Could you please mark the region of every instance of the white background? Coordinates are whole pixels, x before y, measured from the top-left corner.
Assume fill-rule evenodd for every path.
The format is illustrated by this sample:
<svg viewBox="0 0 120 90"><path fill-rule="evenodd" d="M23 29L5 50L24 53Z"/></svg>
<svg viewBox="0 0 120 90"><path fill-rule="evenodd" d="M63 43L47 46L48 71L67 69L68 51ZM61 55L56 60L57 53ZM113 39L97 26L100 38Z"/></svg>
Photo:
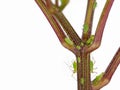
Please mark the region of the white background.
<svg viewBox="0 0 120 90"><path fill-rule="evenodd" d="M64 48L62 46L58 40L53 30L49 24L45 17L37 5L34 0L0 0L0 90L77 90L76 84L76 80L72 77L72 71L70 70L70 66L75 57L73 54ZM114 4L110 13L108 21L105 30L101 46L100 48L92 53L92 57L94 58L95 64L95 72L99 73L105 70L105 69L114 55L120 45L120 22L119 24L120 18L120 14L119 10L120 8L120 4L119 0L115 0ZM65 14L70 21L70 22L73 26L78 34L81 35L84 18L85 13L86 3L87 0L71 0L69 4L64 11ZM118 90L120 89L119 85L120 77L120 66L119 66L114 75L111 81L107 86L100 90L113 90L117 89ZM93 30L93 35L95 31L95 30L101 11L106 0L97 0L98 4L95 12ZM97 75L94 72L93 76Z"/></svg>

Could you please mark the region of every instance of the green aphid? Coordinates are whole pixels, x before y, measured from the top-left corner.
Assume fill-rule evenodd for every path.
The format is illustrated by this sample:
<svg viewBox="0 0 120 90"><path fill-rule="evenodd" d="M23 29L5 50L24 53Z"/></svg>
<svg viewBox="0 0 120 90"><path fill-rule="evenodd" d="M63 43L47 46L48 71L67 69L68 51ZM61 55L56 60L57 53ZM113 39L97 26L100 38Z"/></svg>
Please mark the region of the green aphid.
<svg viewBox="0 0 120 90"><path fill-rule="evenodd" d="M95 9L97 6L97 2L95 1L93 5L93 9Z"/></svg>
<svg viewBox="0 0 120 90"><path fill-rule="evenodd" d="M80 46L76 46L76 47L79 51L81 48Z"/></svg>
<svg viewBox="0 0 120 90"><path fill-rule="evenodd" d="M81 41L80 46L84 46L84 43L82 42Z"/></svg>
<svg viewBox="0 0 120 90"><path fill-rule="evenodd" d="M65 38L65 42L70 45L72 45L70 46L74 45L73 40L72 42L69 38Z"/></svg>
<svg viewBox="0 0 120 90"><path fill-rule="evenodd" d="M60 11L61 11L66 7L69 2L69 0L60 0L61 4L60 8L59 6Z"/></svg>
<svg viewBox="0 0 120 90"><path fill-rule="evenodd" d="M84 24L83 27L84 34L85 33L87 33L89 29L89 25L88 24Z"/></svg>
<svg viewBox="0 0 120 90"><path fill-rule="evenodd" d="M80 57L77 57L78 62L79 64L81 60Z"/></svg>
<svg viewBox="0 0 120 90"><path fill-rule="evenodd" d="M75 60L73 63L73 73L76 73L77 71L77 62Z"/></svg>
<svg viewBox="0 0 120 90"><path fill-rule="evenodd" d="M84 82L84 78L81 78L80 81L80 82L83 86Z"/></svg>
<svg viewBox="0 0 120 90"><path fill-rule="evenodd" d="M90 72L93 73L94 71L94 64L92 60L90 60Z"/></svg>
<svg viewBox="0 0 120 90"><path fill-rule="evenodd" d="M96 77L92 82L93 85L97 85L99 83L102 78L104 74L103 72L97 76Z"/></svg>
<svg viewBox="0 0 120 90"><path fill-rule="evenodd" d="M91 35L90 37L86 42L87 45L91 45L93 43L94 39L94 35Z"/></svg>

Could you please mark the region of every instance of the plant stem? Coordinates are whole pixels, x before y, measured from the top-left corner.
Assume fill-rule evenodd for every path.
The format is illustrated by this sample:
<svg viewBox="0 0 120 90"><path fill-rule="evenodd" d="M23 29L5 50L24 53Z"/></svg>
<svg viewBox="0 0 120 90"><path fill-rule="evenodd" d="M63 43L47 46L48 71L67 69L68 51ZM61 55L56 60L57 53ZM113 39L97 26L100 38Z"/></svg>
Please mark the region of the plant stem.
<svg viewBox="0 0 120 90"><path fill-rule="evenodd" d="M78 90L91 90L91 81L90 68L90 54L85 52L85 47L83 47L80 51L81 60L79 64L79 62L77 62L77 76Z"/></svg>
<svg viewBox="0 0 120 90"><path fill-rule="evenodd" d="M51 25L59 40L63 46L73 52L74 52L73 49L74 51L74 47L67 44L66 44L65 40L66 36L63 31L56 19L54 18L48 10L46 6L45 7L45 3L41 0L35 0L38 5L44 14Z"/></svg>
<svg viewBox="0 0 120 90"><path fill-rule="evenodd" d="M91 80L90 61L90 53L94 50L98 48L100 46L104 29L109 13L114 1L115 0L106 0L106 3L102 12L99 22L97 26L94 41L93 40L92 44L88 45L87 42L90 38L92 30L92 26L93 18L95 7L96 0L88 0L87 10L86 11L86 15L84 23L84 27L82 35L82 40L79 36L69 22L62 12L63 8L65 7L62 7L62 9L60 9L59 4L59 0L54 1L57 3L53 4L51 0L35 0L36 2L39 6L48 20L57 36L63 46L71 51L76 55L77 61L77 80L78 90L99 90L104 86L109 83L115 71L120 63L120 47L118 50L108 67L102 77L98 80L97 84L92 83ZM66 2L65 5L62 6L66 6Z"/></svg>
<svg viewBox="0 0 120 90"><path fill-rule="evenodd" d="M114 56L112 60L108 66L105 72L104 73L103 77L101 79L98 84L94 86L93 84L93 89L96 90L100 89L109 83L113 75L117 68L120 63L120 47Z"/></svg>
<svg viewBox="0 0 120 90"><path fill-rule="evenodd" d="M80 37L78 35L73 28L64 15L60 12L56 12L55 15L55 16L61 24L67 34L77 47L77 45L80 45L81 41Z"/></svg>
<svg viewBox="0 0 120 90"><path fill-rule="evenodd" d="M92 28L93 19L94 13L94 9L95 11L94 5L96 2L96 0L88 0L87 8L86 13L85 22L84 20L84 25L87 25L88 26L88 30L85 34L84 31L83 29L82 39L85 43L90 37Z"/></svg>
<svg viewBox="0 0 120 90"><path fill-rule="evenodd" d="M99 18L99 23L98 23L96 31L94 40L92 45L88 47L90 48L87 49L87 52L90 52L98 48L99 48L99 47L101 44L101 42L104 30L105 25L110 11L113 4L114 0L107 0L101 15L100 20Z"/></svg>
<svg viewBox="0 0 120 90"><path fill-rule="evenodd" d="M105 72L104 76L102 77L105 77L110 81L113 75L117 68L120 63L120 47L111 61Z"/></svg>

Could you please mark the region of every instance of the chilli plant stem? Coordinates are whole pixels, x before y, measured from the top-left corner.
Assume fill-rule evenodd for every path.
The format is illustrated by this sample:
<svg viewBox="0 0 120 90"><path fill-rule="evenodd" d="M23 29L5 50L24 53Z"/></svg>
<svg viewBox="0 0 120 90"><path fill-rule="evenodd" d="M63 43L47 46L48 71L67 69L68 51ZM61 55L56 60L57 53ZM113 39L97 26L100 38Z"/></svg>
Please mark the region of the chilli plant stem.
<svg viewBox="0 0 120 90"><path fill-rule="evenodd" d="M86 15L84 23L85 26L89 28L86 28L89 30L86 32L83 30L82 38L85 43L87 39L89 39L91 34L92 28L93 19L94 13L95 8L96 0L88 0L87 8L86 13Z"/></svg>
<svg viewBox="0 0 120 90"><path fill-rule="evenodd" d="M99 47L101 43L102 37L104 30L105 25L109 14L111 8L113 4L114 0L107 0L103 10L100 18L98 23L96 31L94 40L92 45L88 47L90 48L87 49L88 52L90 52L98 48L99 48Z"/></svg>
<svg viewBox="0 0 120 90"><path fill-rule="evenodd" d="M101 44L103 34L105 25L110 11L113 4L114 0L106 0L106 3L101 14L96 30L95 35L91 35L92 30L93 18L95 9L97 4L96 0L88 0L85 19L84 21L83 28L82 36L80 39L80 37L76 32L65 16L62 11L63 11L66 6L69 2L69 0L55 0L54 4L52 1L53 0L35 0L38 5L46 17L53 29L62 45L69 50L75 54L76 58L76 60L73 65L74 71L74 73L77 73L77 89L80 90L99 90L109 83L120 62L120 47L118 50L110 63L105 71L106 72L103 72L99 75L93 80L91 80L91 68L93 68L93 63L91 63L90 55L92 51L96 50Z"/></svg>

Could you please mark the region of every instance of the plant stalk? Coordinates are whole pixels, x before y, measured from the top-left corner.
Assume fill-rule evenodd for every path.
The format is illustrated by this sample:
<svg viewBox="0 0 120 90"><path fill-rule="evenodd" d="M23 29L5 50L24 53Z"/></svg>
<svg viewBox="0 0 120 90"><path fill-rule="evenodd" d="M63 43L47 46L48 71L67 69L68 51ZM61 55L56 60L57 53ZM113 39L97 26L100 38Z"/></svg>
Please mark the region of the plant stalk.
<svg viewBox="0 0 120 90"><path fill-rule="evenodd" d="M94 13L95 10L94 5L96 2L96 0L88 0L86 14L84 24L85 25L89 26L88 27L88 30L85 34L83 29L82 37L82 40L85 42L89 39L91 34L92 28L93 19Z"/></svg>
<svg viewBox="0 0 120 90"><path fill-rule="evenodd" d="M104 30L108 17L110 11L113 4L114 0L106 0L106 3L101 14L98 25L97 26L94 40L92 45L88 47L87 52L91 52L95 50L100 47L101 43Z"/></svg>
<svg viewBox="0 0 120 90"><path fill-rule="evenodd" d="M90 54L88 53L86 53L85 48L84 46L80 51L80 54L81 58L80 56L81 59L79 63L77 59L77 78L78 90L91 90L91 80L90 67Z"/></svg>
<svg viewBox="0 0 120 90"><path fill-rule="evenodd" d="M87 42L90 38L92 30L92 26L94 11L95 10L94 6L96 2L96 0L88 0L87 10L86 11L86 15L84 23L84 27L82 35L82 40L79 36L69 22L60 9L58 2L60 1L56 0L56 5L53 4L51 0L35 0L38 5L41 9L51 25L58 38L63 46L71 51L76 55L77 65L77 82L78 90L99 90L104 86L109 83L115 71L120 63L120 47L118 50L108 67L105 72L103 76L97 84L98 85L92 84L91 78L90 63L90 53L94 50L98 48L100 46L104 29L109 13L114 1L115 0L106 0L106 3L103 10L98 24L96 30L95 37L92 43L93 44L88 45ZM66 38L70 38L70 40L66 40ZM73 42L72 44L70 43Z"/></svg>

